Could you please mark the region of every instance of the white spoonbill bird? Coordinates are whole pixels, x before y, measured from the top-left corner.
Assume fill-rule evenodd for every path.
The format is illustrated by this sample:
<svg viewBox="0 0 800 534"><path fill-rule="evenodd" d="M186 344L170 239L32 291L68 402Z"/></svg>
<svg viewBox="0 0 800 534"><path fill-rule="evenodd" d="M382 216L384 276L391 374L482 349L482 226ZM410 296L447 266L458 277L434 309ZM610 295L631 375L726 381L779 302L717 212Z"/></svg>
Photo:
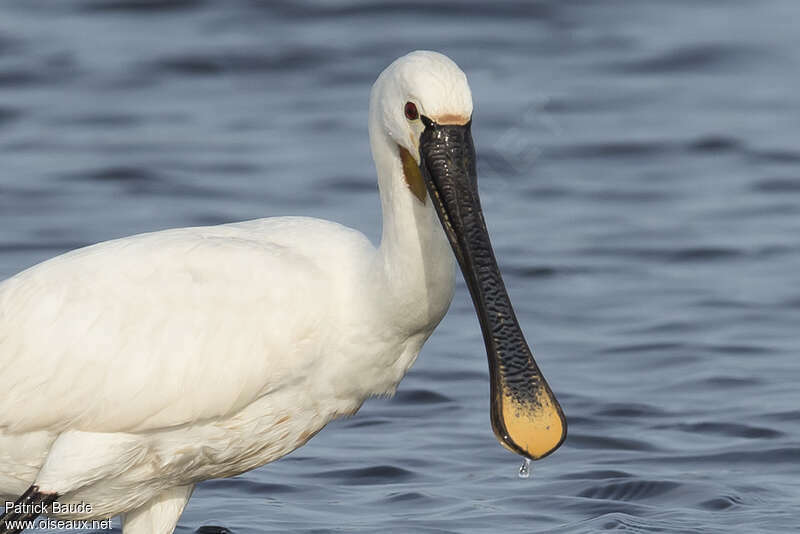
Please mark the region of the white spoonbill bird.
<svg viewBox="0 0 800 534"><path fill-rule="evenodd" d="M368 397L393 393L449 306L454 292L455 256L469 287L485 340L490 372L492 427L502 446L534 460L555 451L565 437L566 423L560 407L537 366L520 329L494 257L479 202L471 124L473 104L466 76L453 61L437 52L417 51L395 60L377 79L370 94L369 141L377 170L383 216L382 238L377 249L359 232L328 221L298 217L270 218L219 226L173 229L110 241L66 253L25 270L0 284L0 497L9 502L0 521L0 532L19 532L40 513L62 519L94 519L122 515L124 534L172 533L196 483L205 479L234 476L278 459L303 445L333 418L354 414Z"/></svg>

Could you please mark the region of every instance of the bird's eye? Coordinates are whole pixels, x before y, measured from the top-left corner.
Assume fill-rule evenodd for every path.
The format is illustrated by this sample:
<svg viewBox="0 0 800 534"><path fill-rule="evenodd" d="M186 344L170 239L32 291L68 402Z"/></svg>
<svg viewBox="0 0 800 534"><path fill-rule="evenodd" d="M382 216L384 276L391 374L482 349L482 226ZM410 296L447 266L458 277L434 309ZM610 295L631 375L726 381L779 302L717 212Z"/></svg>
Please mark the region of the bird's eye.
<svg viewBox="0 0 800 534"><path fill-rule="evenodd" d="M417 108L415 104L411 102L407 102L404 107L404 111L405 115L408 120L415 120L419 118L419 114Z"/></svg>

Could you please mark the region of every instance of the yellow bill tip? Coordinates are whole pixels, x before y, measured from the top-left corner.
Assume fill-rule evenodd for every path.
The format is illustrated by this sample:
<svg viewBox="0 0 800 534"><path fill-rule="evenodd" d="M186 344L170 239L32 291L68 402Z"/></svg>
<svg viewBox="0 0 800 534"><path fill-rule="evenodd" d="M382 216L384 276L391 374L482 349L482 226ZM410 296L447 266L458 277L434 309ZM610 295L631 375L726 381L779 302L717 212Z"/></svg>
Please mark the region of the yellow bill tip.
<svg viewBox="0 0 800 534"><path fill-rule="evenodd" d="M547 386L543 384L535 393L534 397L526 401L519 400L507 390L502 392L499 409L496 413L499 417L499 425L493 425L500 442L509 450L535 460L545 457L556 450L566 438L566 420L557 401Z"/></svg>

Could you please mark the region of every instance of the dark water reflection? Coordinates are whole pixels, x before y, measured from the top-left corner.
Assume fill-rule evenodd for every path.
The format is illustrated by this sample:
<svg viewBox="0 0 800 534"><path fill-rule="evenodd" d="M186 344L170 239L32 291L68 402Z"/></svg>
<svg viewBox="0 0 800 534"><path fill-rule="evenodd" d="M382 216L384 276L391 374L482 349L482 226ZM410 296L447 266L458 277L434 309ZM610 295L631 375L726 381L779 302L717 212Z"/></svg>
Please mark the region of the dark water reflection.
<svg viewBox="0 0 800 534"><path fill-rule="evenodd" d="M287 459L241 477L200 485L178 529L189 533L202 525L223 525L235 532L591 532L606 530L715 533L796 531L800 514L800 424L797 351L800 314L800 152L798 148L800 47L799 6L793 0L703 1L382 2L142 0L15 0L0 6L0 275L6 276L43 259L85 244L149 230L287 214L307 214L338 220L377 238L379 209L365 130L368 90L377 73L394 58L414 48L438 49L452 56L469 74L476 104L474 126L486 216L521 321L570 419L570 434L561 452L535 465L531 480L517 479L518 459L496 445L489 428L487 379L480 333L462 284L448 316L393 400L371 400L355 418L335 423Z"/></svg>

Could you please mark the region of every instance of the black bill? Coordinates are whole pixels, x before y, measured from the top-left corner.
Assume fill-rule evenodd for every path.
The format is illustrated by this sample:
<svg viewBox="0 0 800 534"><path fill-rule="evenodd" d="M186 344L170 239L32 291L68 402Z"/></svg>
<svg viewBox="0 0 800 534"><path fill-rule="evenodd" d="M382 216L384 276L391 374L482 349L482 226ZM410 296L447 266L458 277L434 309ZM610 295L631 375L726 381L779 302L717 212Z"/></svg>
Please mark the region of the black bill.
<svg viewBox="0 0 800 534"><path fill-rule="evenodd" d="M491 385L491 420L494 432L502 445L514 452L532 459L542 458L557 449L566 437L566 420L559 404L540 371L522 333L498 268L484 220L478 195L475 153L471 133L471 121L464 125L439 125L426 117L421 117L426 127L420 138L420 171L469 288L482 330L488 357Z"/></svg>

